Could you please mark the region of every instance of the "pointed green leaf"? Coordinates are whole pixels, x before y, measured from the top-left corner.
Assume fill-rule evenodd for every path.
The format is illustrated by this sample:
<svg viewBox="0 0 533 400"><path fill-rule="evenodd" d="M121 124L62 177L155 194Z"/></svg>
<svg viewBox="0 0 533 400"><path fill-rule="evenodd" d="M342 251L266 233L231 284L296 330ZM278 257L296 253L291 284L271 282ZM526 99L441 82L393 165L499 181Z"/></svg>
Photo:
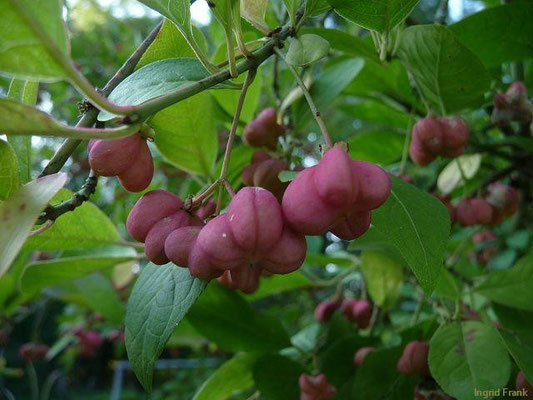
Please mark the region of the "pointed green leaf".
<svg viewBox="0 0 533 400"><path fill-rule="evenodd" d="M152 383L153 369L155 362L163 350L166 343L176 327L205 288L206 283L190 275L188 269L177 267L171 263L161 266L149 263L142 271L133 289L128 301L125 322L125 339L127 352L132 368L140 382L147 391L151 391Z"/></svg>
<svg viewBox="0 0 533 400"><path fill-rule="evenodd" d="M26 183L31 180L31 136L12 136L8 136L8 140L17 155L20 179L22 183ZM12 79L8 92L8 97L13 99L23 104L31 106L35 106L37 99L39 83L35 81L24 81L16 79Z"/></svg>
<svg viewBox="0 0 533 400"><path fill-rule="evenodd" d="M480 397L475 395L475 389L481 391L499 389L506 385L510 374L510 359L502 340L494 327L477 321L468 321L443 324L435 333L430 342L429 359L429 365L432 375L445 392L455 397L466 400L474 400Z"/></svg>
<svg viewBox="0 0 533 400"><path fill-rule="evenodd" d="M82 205L58 218L50 228L38 235L29 238L23 248L30 250L36 250L49 251L73 249L88 249L101 246L117 244L120 240L118 232L114 224L104 212L91 202L84 202ZM53 206L71 198L74 194L67 189L62 189L50 202Z"/></svg>
<svg viewBox="0 0 533 400"><path fill-rule="evenodd" d="M259 357L257 353L242 353L235 356L220 367L205 381L194 396L193 400L225 400L229 398L234 394L249 388L253 385L252 368L254 364Z"/></svg>
<svg viewBox="0 0 533 400"><path fill-rule="evenodd" d="M147 65L139 69L122 81L112 92L109 97L110 102L120 105L137 105L203 79L210 75L205 68L196 58L171 58L157 61ZM115 117L113 114L103 111L98 115L99 120L104 121L109 120Z"/></svg>
<svg viewBox="0 0 533 400"><path fill-rule="evenodd" d="M383 0L379 1L373 0L359 0L355 1L335 0L328 0L329 3L337 13L348 20L357 24L367 29L382 32L388 32L397 25L401 23L411 12L420 0Z"/></svg>
<svg viewBox="0 0 533 400"><path fill-rule="evenodd" d="M425 292L429 295L433 290L440 276L444 260L444 255L449 238L450 228L450 219L447 209L439 200L415 187L396 178L392 178L393 185L391 193L386 203L372 213L372 229L360 238L353 241L351 247L356 249L359 243L368 248L365 236L372 235L374 243L390 248L393 255L400 256L406 264L411 268Z"/></svg>
<svg viewBox="0 0 533 400"><path fill-rule="evenodd" d="M302 67L307 66L319 60L328 54L330 47L329 42L320 36L312 34L306 34L289 40L290 42L289 48L286 56L286 60L289 64Z"/></svg>
<svg viewBox="0 0 533 400"><path fill-rule="evenodd" d="M370 251L364 251L362 255L362 262L361 267L369 295L376 304L386 311L392 307L399 297L401 289L403 285L403 268L401 264L381 253Z"/></svg>
<svg viewBox="0 0 533 400"><path fill-rule="evenodd" d="M37 5L34 0L0 0L0 10L2 10L2 17L0 21L0 37L2 37L2 45L0 51L0 71L21 78L35 78L48 81L65 78L65 73L62 67L51 55L44 42L49 41L55 46L60 54L68 57L69 51L69 45L65 26L62 17L63 0L52 0L40 1Z"/></svg>
<svg viewBox="0 0 533 400"><path fill-rule="evenodd" d="M533 254L529 254L518 261L511 269L505 270L493 271L476 287L476 291L493 301L508 306L530 311L533 311Z"/></svg>
<svg viewBox="0 0 533 400"><path fill-rule="evenodd" d="M213 281L199 300L193 307L188 315L188 319L195 328L201 333L224 349L234 351L275 351L290 346L290 340L288 334L279 320L275 317L261 313L254 308L240 295L236 292Z"/></svg>
<svg viewBox="0 0 533 400"><path fill-rule="evenodd" d="M491 7L474 14L450 26L451 31L457 36L459 40L477 55L485 65L490 67L497 66L504 62L524 60L533 56L533 19L533 5L529 2L515 2L497 7Z"/></svg>
<svg viewBox="0 0 533 400"><path fill-rule="evenodd" d="M489 89L490 81L489 74L479 59L466 47L459 41L447 27L434 25L408 27L402 34L398 55L413 76L420 94L430 109L443 115L459 111L468 108L475 108L484 103L483 94Z"/></svg>
<svg viewBox="0 0 533 400"><path fill-rule="evenodd" d="M212 175L218 149L218 142L213 111L213 100L209 93L203 92L178 103L159 112L148 123L156 131L155 144L163 156L172 164L185 171L209 177Z"/></svg>
<svg viewBox="0 0 533 400"><path fill-rule="evenodd" d="M0 200L4 200L10 196L10 194L17 190L20 185L18 164L16 155L13 149L9 143L0 139L0 160L2 160L0 164Z"/></svg>

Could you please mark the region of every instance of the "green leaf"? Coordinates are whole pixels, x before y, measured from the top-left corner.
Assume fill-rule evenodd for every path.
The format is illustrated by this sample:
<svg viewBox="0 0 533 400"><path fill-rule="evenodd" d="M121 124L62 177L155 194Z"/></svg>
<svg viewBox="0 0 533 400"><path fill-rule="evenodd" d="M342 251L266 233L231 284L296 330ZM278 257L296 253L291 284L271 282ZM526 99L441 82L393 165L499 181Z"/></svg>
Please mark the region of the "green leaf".
<svg viewBox="0 0 533 400"><path fill-rule="evenodd" d="M466 47L459 41L447 27L433 25L408 27L403 33L398 51L399 57L412 74L422 97L430 109L443 115L456 112L468 108L475 108L483 104L483 95L489 88L490 78L486 69L479 59Z"/></svg>
<svg viewBox="0 0 533 400"><path fill-rule="evenodd" d="M481 166L482 156L481 154L465 154L453 159L453 160L448 163L438 176L437 185L440 191L445 195L452 193L454 189L460 185L464 185L463 174L468 179L472 179L476 174Z"/></svg>
<svg viewBox="0 0 533 400"><path fill-rule="evenodd" d="M251 24L259 29L264 28L269 28L265 21L265 17L268 4L268 0L241 0L241 16L245 19Z"/></svg>
<svg viewBox="0 0 533 400"><path fill-rule="evenodd" d="M530 311L533 311L533 252L518 261L511 269L495 271L491 272L475 289L476 292L484 296L497 303Z"/></svg>
<svg viewBox="0 0 533 400"><path fill-rule="evenodd" d="M340 30L315 27L304 27L300 31L301 34L312 34L320 36L329 42L332 49L337 50L356 57L364 57L374 61L378 61L377 53L372 42L350 34Z"/></svg>
<svg viewBox="0 0 533 400"><path fill-rule="evenodd" d="M401 159L405 139L405 135L396 133L390 130L377 130L379 131L364 132L353 136L348 142L350 156L354 159L387 165Z"/></svg>
<svg viewBox="0 0 533 400"><path fill-rule="evenodd" d="M440 278L437 283L435 290L435 294L449 298L453 300L459 300L461 295L460 288L455 278L447 269L443 269Z"/></svg>
<svg viewBox="0 0 533 400"><path fill-rule="evenodd" d="M127 352L132 368L140 382L147 391L151 391L152 385L153 368L156 361L176 326L180 322L206 286L206 283L190 275L188 269L177 267L170 263L162 266L158 266L150 263L142 271L133 289L128 301L125 322L125 339Z"/></svg>
<svg viewBox="0 0 533 400"><path fill-rule="evenodd" d="M370 248L369 242L365 237L370 234L373 238L374 249L378 249L382 246L392 249L393 255L401 257L406 265L411 268L425 292L429 295L433 291L441 273L450 230L450 224L449 213L443 204L436 198L412 185L393 177L392 179L393 185L391 193L386 203L372 213L372 227L370 231L352 243L352 248L357 248L360 242L364 248Z"/></svg>
<svg viewBox="0 0 533 400"><path fill-rule="evenodd" d="M21 289L23 292L34 295L44 288L87 275L94 272L134 259L137 254L131 249L123 249L117 254L98 254L67 257L51 260L31 263L26 268L21 278Z"/></svg>
<svg viewBox="0 0 533 400"><path fill-rule="evenodd" d="M364 61L360 58L354 58L341 61L330 67L322 71L317 77L310 88L310 93L319 111L325 113L331 106L333 102L348 84L354 79L364 66ZM302 98L294 106L294 113L298 125L302 125L312 119L312 114L306 101Z"/></svg>
<svg viewBox="0 0 533 400"><path fill-rule="evenodd" d="M474 390L494 390L505 386L508 381L511 367L508 353L502 341L494 327L477 321L466 321L445 324L440 327L430 341L429 364L432 375L445 392L455 397L466 400L480 398L474 394Z"/></svg>
<svg viewBox="0 0 533 400"><path fill-rule="evenodd" d="M20 180L22 183L26 183L31 180L31 136L8 136L8 141L13 148L17 156L18 162ZM37 100L39 83L35 81L24 81L16 79L12 79L8 92L8 97L27 105L34 106Z"/></svg>
<svg viewBox="0 0 533 400"><path fill-rule="evenodd" d="M302 365L283 356L279 355L265 355L256 362L253 368L253 377L257 388L266 400L291 399L296 399L299 395L298 377L305 371Z"/></svg>
<svg viewBox="0 0 533 400"><path fill-rule="evenodd" d="M289 40L290 44L286 56L287 63L297 66L305 67L321 59L327 55L330 49L330 45L328 41L320 36L312 34L306 34Z"/></svg>
<svg viewBox="0 0 533 400"><path fill-rule="evenodd" d="M510 4L488 8L472 15L450 26L451 31L457 36L460 41L476 54L487 67L496 67L505 62L522 60L533 56L533 26L531 22L533 18L533 5L527 2L514 2Z"/></svg>
<svg viewBox="0 0 533 400"><path fill-rule="evenodd" d="M307 0L306 2L305 13L307 16L316 16L321 14L329 10L330 8L329 4L328 4L327 0Z"/></svg>
<svg viewBox="0 0 533 400"><path fill-rule="evenodd" d="M410 116L403 110L399 110L381 102L368 99L362 102L355 104L339 104L338 109L353 118L362 120L369 123L390 128L396 128L392 130L405 131L409 124ZM384 133L387 135L392 136L393 131ZM372 133L376 135L380 133ZM358 149L350 149L354 151Z"/></svg>
<svg viewBox="0 0 533 400"><path fill-rule="evenodd" d="M114 224L104 212L91 202L84 202L81 206L72 211L65 214L58 218L50 228L38 235L28 238L25 244L24 248L30 250L37 250L50 251L72 249L85 249L116 244L121 240ZM54 205L70 199L73 195L68 189L63 189L49 202Z"/></svg>
<svg viewBox="0 0 533 400"><path fill-rule="evenodd" d="M195 54L187 41L182 34L177 28L176 25L166 18L156 38L143 55L135 68L138 69L151 63L165 59L180 58L195 57ZM192 31L194 37L203 51L207 51L207 45L206 40L202 32L197 28L193 26Z"/></svg>
<svg viewBox="0 0 533 400"><path fill-rule="evenodd" d="M362 263L361 267L369 295L376 304L386 311L393 306L399 297L403 282L403 269L401 264L381 253L370 251L364 251L362 255Z"/></svg>
<svg viewBox="0 0 533 400"><path fill-rule="evenodd" d="M249 87L246 95L246 99L240 116L240 121L245 122L252 120L256 111L259 99L261 95L263 79L262 74L257 74L253 82ZM235 112L241 92L233 89L224 89L211 92L211 93L221 107L229 116L233 116ZM233 81L243 83L245 78L244 74Z"/></svg>
<svg viewBox="0 0 533 400"><path fill-rule="evenodd" d="M185 171L211 177L218 149L218 142L213 111L213 98L207 93L203 92L176 104L161 111L151 118L149 125L156 131L155 144L165 159L174 165Z"/></svg>
<svg viewBox="0 0 533 400"><path fill-rule="evenodd" d="M103 315L106 319L115 324L122 325L124 316L124 308L117 292L113 287L109 279L105 278L101 273L96 273L77 279L74 283L78 290L84 298L89 308Z"/></svg>
<svg viewBox="0 0 533 400"><path fill-rule="evenodd" d="M73 137L80 138L107 137L111 136L115 138L132 134L138 129L138 125L127 125L117 128L102 130L87 128L73 128L63 124L48 114L37 109L6 98L0 98L0 128L2 132L7 135L26 136L38 135L42 136Z"/></svg>
<svg viewBox="0 0 533 400"><path fill-rule="evenodd" d="M295 27L296 18L296 14L302 2L302 0L283 0L283 2L287 10L290 17L291 24Z"/></svg>
<svg viewBox="0 0 533 400"><path fill-rule="evenodd" d="M375 344L375 339L367 337L362 337L353 333L353 326L350 326L350 336L340 337L335 334L330 335L335 339L320 355L320 369L327 377L329 382L339 389L343 383L349 380L354 373L355 367L353 359L356 352L360 347L370 346ZM331 322L338 322L338 317ZM333 333L330 324L330 334Z"/></svg>
<svg viewBox="0 0 533 400"><path fill-rule="evenodd" d="M402 348L392 348L390 349L382 349L369 353L361 366L357 371L352 389L352 398L391 400L400 400L412 398L417 378L399 373L396 367L397 362L401 356L402 352Z"/></svg>
<svg viewBox="0 0 533 400"><path fill-rule="evenodd" d="M65 26L62 17L63 0L57 0L40 1L37 6L33 0L0 0L0 7L2 14L0 21L0 37L2 37L2 50L0 50L0 71L19 78L34 78L49 81L65 78L65 73L62 67L50 54L48 49L44 44L45 40L51 42L61 55L68 57L70 49Z"/></svg>
<svg viewBox="0 0 533 400"><path fill-rule="evenodd" d="M328 0L329 3L339 15L367 29L382 32L388 32L397 25L401 23L411 12L417 4L419 0L386 0L382 1L368 0L347 1L341 0Z"/></svg>
<svg viewBox="0 0 533 400"><path fill-rule="evenodd" d="M6 272L23 245L40 213L45 207L48 202L61 188L67 182L67 174L59 173L40 178L21 187L9 198L0 205L0 219L1 223L0 236L0 277Z"/></svg>
<svg viewBox="0 0 533 400"><path fill-rule="evenodd" d="M10 196L10 194L17 190L20 185L17 157L13 149L9 143L0 139L0 159L3 161L0 164L0 200L4 200Z"/></svg>
<svg viewBox="0 0 533 400"><path fill-rule="evenodd" d="M252 294L245 297L249 300L253 301L281 293L293 290L312 286L312 282L300 271L296 271L292 273L284 275L274 275L261 281L259 289Z"/></svg>
<svg viewBox="0 0 533 400"><path fill-rule="evenodd" d="M497 330L504 341L507 348L519 367L525 374L529 382L533 381L533 313L515 309L495 304L493 308L504 329Z"/></svg>
<svg viewBox="0 0 533 400"><path fill-rule="evenodd" d="M199 300L192 308L187 318L195 328L201 333L224 349L231 351L275 351L290 346L290 338L280 322L277 318L258 312L240 295L216 282L212 282Z"/></svg>
<svg viewBox="0 0 533 400"><path fill-rule="evenodd" d="M209 73L201 63L197 59L191 58L171 58L157 61L147 65L137 70L121 82L112 92L109 97L110 102L120 105L137 105L198 81L207 77ZM115 117L112 113L101 111L98 117L100 121L106 121Z"/></svg>
<svg viewBox="0 0 533 400"><path fill-rule="evenodd" d="M233 395L252 386L253 382L252 369L254 364L260 356L255 353L242 353L235 356L220 367L205 381L194 396L193 400L225 400L229 398Z"/></svg>
<svg viewBox="0 0 533 400"><path fill-rule="evenodd" d="M205 55L202 49L195 40L195 34L191 23L190 0L175 0L171 1L165 0L138 0L141 2L164 16L173 22L193 50L204 66L210 65L209 61Z"/></svg>

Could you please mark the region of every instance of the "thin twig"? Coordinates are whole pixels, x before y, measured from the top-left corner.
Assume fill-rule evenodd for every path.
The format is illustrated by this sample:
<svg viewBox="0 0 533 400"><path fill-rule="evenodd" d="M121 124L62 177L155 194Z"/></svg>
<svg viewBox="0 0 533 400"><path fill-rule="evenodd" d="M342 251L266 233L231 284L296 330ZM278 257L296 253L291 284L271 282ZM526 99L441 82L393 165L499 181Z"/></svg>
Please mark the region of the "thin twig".
<svg viewBox="0 0 533 400"><path fill-rule="evenodd" d="M240 121L240 116L244 103L249 86L252 84L256 74L256 69L249 70L244 83L235 112L228 138L219 179L221 182L225 182L227 177L227 171L229 167L230 160L237 129ZM217 202L216 214L218 215L221 209L222 201L222 191L220 191Z"/></svg>
<svg viewBox="0 0 533 400"><path fill-rule="evenodd" d="M295 78L305 97L308 103L314 118L318 125L320 129L325 143L326 149L332 148L332 142L329 133L320 113L315 104L305 84L298 73L292 65L287 62L284 55L278 48L274 48L275 53L279 55L279 57L283 59Z"/></svg>
<svg viewBox="0 0 533 400"><path fill-rule="evenodd" d="M71 199L62 202L54 206L50 205L43 212L35 224L42 224L49 220L54 221L60 216L67 212L72 211L83 204L84 202L89 200L90 196L95 193L98 178L92 169L85 183L78 192L75 193Z"/></svg>
<svg viewBox="0 0 533 400"><path fill-rule="evenodd" d="M101 91L104 96L108 96L122 81L134 71L135 67L148 48L157 37L163 23L160 22L129 57L109 81ZM42 171L39 177L53 174L58 172L64 165L68 159L83 140L77 139L67 139L58 150ZM91 106L91 109L84 114L75 127L92 127L96 121L99 110Z"/></svg>
<svg viewBox="0 0 533 400"><path fill-rule="evenodd" d="M29 237L35 236L42 233L47 230L53 225L54 221L52 220L48 220L39 228L30 232Z"/></svg>

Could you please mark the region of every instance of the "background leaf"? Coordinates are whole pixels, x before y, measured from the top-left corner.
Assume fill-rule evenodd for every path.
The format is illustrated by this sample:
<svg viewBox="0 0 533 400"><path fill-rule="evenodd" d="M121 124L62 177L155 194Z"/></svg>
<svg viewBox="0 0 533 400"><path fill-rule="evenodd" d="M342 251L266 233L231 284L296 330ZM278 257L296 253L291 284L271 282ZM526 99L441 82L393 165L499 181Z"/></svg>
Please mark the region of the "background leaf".
<svg viewBox="0 0 533 400"><path fill-rule="evenodd" d="M411 398L413 396L414 388L417 378L399 373L396 367L397 362L401 356L402 352L401 348L386 349L379 350L369 353L361 366L357 371L351 393L352 399L356 396L366 399L391 399L399 400Z"/></svg>
<svg viewBox="0 0 533 400"><path fill-rule="evenodd" d="M493 301L507 306L519 308L524 310L533 311L533 254L529 254L518 261L511 269L491 272L475 289L476 292L483 295Z"/></svg>
<svg viewBox="0 0 533 400"><path fill-rule="evenodd" d="M2 229L0 229L0 277L5 273L23 245L40 213L45 207L48 202L61 188L67 182L67 174L60 173L40 178L21 187L8 199L0 205L0 219L2 223Z"/></svg>
<svg viewBox="0 0 533 400"><path fill-rule="evenodd" d="M216 282L212 282L199 300L192 308L187 317L193 326L201 333L224 349L232 351L275 351L290 346L289 336L277 318L261 313L253 308L242 296Z"/></svg>
<svg viewBox="0 0 533 400"><path fill-rule="evenodd" d="M447 164L438 176L437 185L440 191L445 195L450 194L457 186L465 184L462 174L468 179L472 179L476 174L481 166L482 156L481 154L464 154L454 159Z"/></svg>
<svg viewBox="0 0 533 400"><path fill-rule="evenodd" d="M383 1L367 0L348 1L338 0L328 0L329 3L337 13L348 20L357 24L367 29L382 32L387 32L400 23L409 15L419 0L387 0Z"/></svg>
<svg viewBox="0 0 533 400"><path fill-rule="evenodd" d="M467 321L449 323L441 326L430 341L429 364L432 375L445 392L461 399L467 400L476 398L474 390L494 390L505 386L509 378L510 372L510 360L506 349L495 328L477 321Z"/></svg>
<svg viewBox="0 0 533 400"><path fill-rule="evenodd" d="M28 250L39 250L48 251L72 249L82 249L98 247L117 244L120 240L118 232L113 222L106 216L104 212L91 202L84 202L81 206L72 211L65 214L58 218L50 228L38 235L28 238L23 247ZM73 194L68 189L62 189L50 202L53 206L71 198Z"/></svg>
<svg viewBox="0 0 533 400"><path fill-rule="evenodd" d="M129 297L125 321L125 339L127 352L132 368L140 382L147 391L151 391L152 385L153 367L156 360L162 352L165 345L176 326L183 318L205 287L206 283L190 275L188 269L177 267L170 263L162 266L158 266L150 263L144 268Z"/></svg>
<svg viewBox="0 0 533 400"><path fill-rule="evenodd" d="M312 97L319 111L325 113L331 106L335 99L342 91L357 75L363 67L364 63L363 59L358 58L341 61L326 69L321 72L313 83L309 90ZM294 114L298 124L301 125L310 121L312 117L309 107L305 99L300 99L294 106Z"/></svg>
<svg viewBox="0 0 533 400"><path fill-rule="evenodd" d="M350 158L386 165L390 164L401 159L405 139L405 135L399 134L389 130L376 130L378 131L363 132L354 136L348 141Z"/></svg>
<svg viewBox="0 0 533 400"><path fill-rule="evenodd" d="M392 307L399 297L401 289L403 285L403 269L401 264L381 253L370 251L364 251L362 254L362 262L361 266L368 292L374 302L386 311Z"/></svg>
<svg viewBox="0 0 533 400"><path fill-rule="evenodd" d="M533 18L533 4L526 2L514 2L502 6L488 8L472 15L450 26L451 31L457 36L460 41L476 54L485 65L489 67L499 66L503 62L522 60L533 56L533 26L530 22Z"/></svg>
<svg viewBox="0 0 533 400"><path fill-rule="evenodd" d="M23 292L33 295L38 293L41 289L90 274L91 273L128 261L135 258L136 254L134 250L126 248L121 250L116 254L103 253L99 255L94 251L92 252L97 254L79 256L65 257L46 261L30 263L26 268L21 278L21 288Z"/></svg>
<svg viewBox="0 0 533 400"><path fill-rule="evenodd" d="M503 306L496 304L493 308L503 328L497 330L504 341L507 348L519 367L525 374L529 382L533 381L533 313Z"/></svg>
<svg viewBox="0 0 533 400"><path fill-rule="evenodd" d="M365 249L367 241L364 237L370 234L375 238L371 241L376 243L374 249L378 248L379 244L391 247L394 255L400 255L404 261L414 273L427 295L431 293L440 277L450 230L450 221L448 211L440 201L429 194L418 189L414 186L392 177L393 186L390 196L386 203L372 213L372 232L367 233L352 243L352 248L357 248L360 242Z"/></svg>
<svg viewBox="0 0 533 400"><path fill-rule="evenodd" d="M40 1L37 7L33 0L17 0L17 7L9 0L0 0L0 8L3 14L0 20L0 37L2 37L2 51L0 51L0 70L18 78L35 78L48 81L65 78L65 73L62 67L52 58L42 42L43 37L35 33L30 27L28 23L22 16L18 6L34 20L62 54L68 57L69 51L69 45L62 15L63 0Z"/></svg>
<svg viewBox="0 0 533 400"><path fill-rule="evenodd" d="M328 41L320 36L312 34L304 34L290 40L289 48L286 55L286 60L289 64L302 67L314 63L327 55L331 46Z"/></svg>
<svg viewBox="0 0 533 400"><path fill-rule="evenodd" d="M139 69L125 79L113 90L109 96L109 100L114 103L120 105L137 105L149 100L166 94L179 88L190 84L209 76L209 72L205 68L196 58L170 58L157 61L147 65ZM112 119L114 115L103 110L98 116L99 120L104 121Z"/></svg>
<svg viewBox="0 0 533 400"><path fill-rule="evenodd" d="M430 109L443 115L456 112L468 108L474 108L480 106L483 102L483 94L489 89L490 79L486 69L478 58L454 36L448 28L443 26L428 25L408 27L402 34L400 46L398 50L398 56L412 74L417 85L420 94Z"/></svg>
<svg viewBox="0 0 533 400"><path fill-rule="evenodd" d="M252 367L259 357L257 353L242 353L235 356L220 367L202 385L194 396L193 400L225 400L237 392L247 389L253 385Z"/></svg>
<svg viewBox="0 0 533 400"><path fill-rule="evenodd" d="M20 185L18 164L16 155L13 149L9 143L0 139L0 159L3 161L0 165L0 200L4 200L10 196L10 194L17 190Z"/></svg>
<svg viewBox="0 0 533 400"><path fill-rule="evenodd" d="M163 110L150 119L149 124L156 132L155 144L161 153L169 162L185 171L209 177L212 175L218 149L218 142L212 110L213 106L213 98L207 93L203 92Z"/></svg>
<svg viewBox="0 0 533 400"><path fill-rule="evenodd" d="M26 183L31 180L31 136L8 136L7 140L13 148L17 156L18 162L20 180L22 183ZM16 79L12 79L8 92L8 97L13 99L21 103L32 106L36 104L39 86L39 83L35 81L24 81Z"/></svg>
<svg viewBox="0 0 533 400"><path fill-rule="evenodd" d="M124 316L124 308L118 294L113 287L109 279L105 278L101 273L96 273L77 279L74 283L78 290L85 299L89 307L93 310L103 315L106 319L115 324L122 325Z"/></svg>
<svg viewBox="0 0 533 400"><path fill-rule="evenodd" d="M300 364L281 355L265 355L256 362L253 368L253 375L256 386L266 400L289 399L294 399L298 398L299 392L298 379L300 374L304 372L304 368Z"/></svg>

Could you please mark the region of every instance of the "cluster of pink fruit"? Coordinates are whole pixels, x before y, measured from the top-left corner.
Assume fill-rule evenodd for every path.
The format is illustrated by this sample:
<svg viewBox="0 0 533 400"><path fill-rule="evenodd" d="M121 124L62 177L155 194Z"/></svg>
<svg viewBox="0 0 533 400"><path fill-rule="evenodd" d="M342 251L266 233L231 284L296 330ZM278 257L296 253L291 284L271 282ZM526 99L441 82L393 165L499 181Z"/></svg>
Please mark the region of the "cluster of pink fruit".
<svg viewBox="0 0 533 400"><path fill-rule="evenodd" d="M533 106L528 99L527 90L522 82L517 81L511 84L505 93L499 93L494 96L494 107L491 118L495 125L504 127L507 126L514 121L525 124L531 122L533 118Z"/></svg>
<svg viewBox="0 0 533 400"><path fill-rule="evenodd" d="M337 392L336 388L332 385L328 383L326 376L324 374L320 374L313 376L305 374L301 374L299 378L300 396L300 400L323 400L331 398L336 396Z"/></svg>
<svg viewBox="0 0 533 400"><path fill-rule="evenodd" d="M489 186L484 197L463 198L455 207L452 203L449 197L433 193L447 208L450 215L451 223L456 222L463 226L484 225L492 225L501 223L506 218L516 213L518 209L520 200L519 192L511 186L499 182L495 182Z"/></svg>
<svg viewBox="0 0 533 400"><path fill-rule="evenodd" d="M125 189L132 192L140 192L148 187L153 177L154 170L153 159L145 138L139 133L125 138L111 140L97 139L90 140L88 144L89 162L92 169L99 175L108 177L111 176L117 176L120 182Z"/></svg>
<svg viewBox="0 0 533 400"><path fill-rule="evenodd" d="M184 210L182 200L170 193L162 190L155 190L144 195L133 208L127 220L127 228L133 238L144 243L146 256L157 265L171 261L177 265L188 268L193 276L206 280L218 278L221 283L248 293L257 289L260 276L265 273L284 274L292 272L302 265L306 252L305 235L318 235L330 231L343 239L353 239L363 234L370 227L370 210L377 208L387 199L391 186L389 177L383 170L374 164L350 160L346 151L335 147L326 152L319 165L303 170L287 188L283 196L281 205L271 192L258 187L246 187L240 190L231 201L226 212L204 223L203 219Z"/></svg>
<svg viewBox="0 0 533 400"><path fill-rule="evenodd" d="M273 273L282 274L292 272L302 264L306 253L306 242L304 236L296 233L285 223L280 205L272 193L260 188L248 187L240 190L230 202L227 213L216 216L205 224L200 218L183 210L183 202L176 196L161 189L147 193L140 199L132 210L127 221L127 228L133 238L145 243L145 251L149 259L158 264L163 264L170 261L181 267L188 267L192 275L205 280L219 278L222 283L245 292L252 292L257 288L259 277L264 270Z"/></svg>
<svg viewBox="0 0 533 400"><path fill-rule="evenodd" d="M324 301L318 304L314 311L315 319L321 322L325 322L330 320L334 312L339 308L342 313L348 320L357 324L358 328L363 329L367 328L369 326L373 312L373 307L370 301L363 299L346 299L341 303L332 300Z"/></svg>
<svg viewBox="0 0 533 400"><path fill-rule="evenodd" d="M430 164L437 156L450 157L456 157L463 154L469 135L469 129L465 121L459 117L433 117L429 116L422 119L415 124L412 131L412 139L410 147L410 155L412 160L417 164L423 166Z"/></svg>
<svg viewBox="0 0 533 400"><path fill-rule="evenodd" d="M463 226L500 224L506 218L514 214L518 210L520 198L519 193L515 188L498 182L495 182L489 186L486 197L467 198L460 201L455 210L455 218L457 222Z"/></svg>

